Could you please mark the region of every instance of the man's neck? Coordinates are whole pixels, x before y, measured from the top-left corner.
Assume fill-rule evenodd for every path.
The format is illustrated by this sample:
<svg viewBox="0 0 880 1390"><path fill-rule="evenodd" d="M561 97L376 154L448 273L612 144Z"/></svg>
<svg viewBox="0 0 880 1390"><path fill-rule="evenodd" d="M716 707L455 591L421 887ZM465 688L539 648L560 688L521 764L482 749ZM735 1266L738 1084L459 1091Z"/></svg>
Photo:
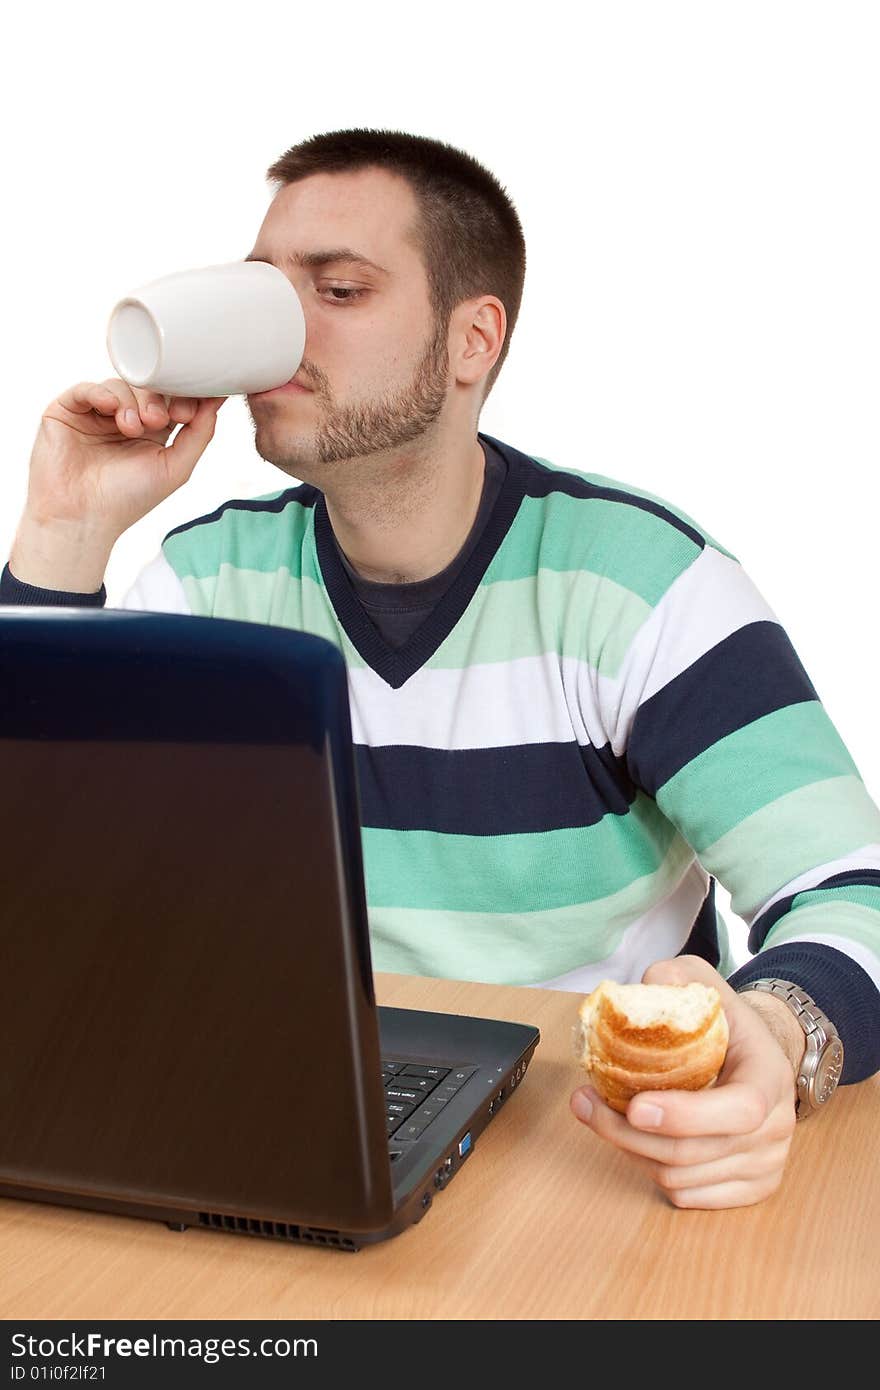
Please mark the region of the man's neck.
<svg viewBox="0 0 880 1390"><path fill-rule="evenodd" d="M394 584L414 582L436 575L450 564L466 541L477 515L484 482L485 458L481 444L475 437L467 446L425 454L417 447L410 453L404 450L386 469L370 469L369 486L364 486L366 470L353 479L354 485L325 491L327 511L336 540L352 567L366 580Z"/></svg>

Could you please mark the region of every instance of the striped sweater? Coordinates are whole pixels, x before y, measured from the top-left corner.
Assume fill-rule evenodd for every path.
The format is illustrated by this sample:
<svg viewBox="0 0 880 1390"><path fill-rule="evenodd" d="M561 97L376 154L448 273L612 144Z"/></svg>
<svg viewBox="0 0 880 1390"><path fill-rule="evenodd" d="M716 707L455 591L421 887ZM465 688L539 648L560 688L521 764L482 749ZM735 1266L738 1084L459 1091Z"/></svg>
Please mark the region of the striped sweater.
<svg viewBox="0 0 880 1390"><path fill-rule="evenodd" d="M322 636L340 647L348 668L373 962L376 969L586 991L603 977L637 981L650 963L687 950L704 956L737 986L767 974L794 980L811 994L839 1027L847 1053L843 1082L856 1081L880 1069L880 814L779 621L733 555L670 502L612 479L556 466L480 434L507 462L506 477L478 542L447 592L402 647L388 646L361 606L335 544L322 492L308 484L225 505L170 532L122 606L279 624ZM732 974L725 925L714 904L714 877L730 892L732 908L749 926L752 960ZM6 570L0 601L29 601Z"/></svg>

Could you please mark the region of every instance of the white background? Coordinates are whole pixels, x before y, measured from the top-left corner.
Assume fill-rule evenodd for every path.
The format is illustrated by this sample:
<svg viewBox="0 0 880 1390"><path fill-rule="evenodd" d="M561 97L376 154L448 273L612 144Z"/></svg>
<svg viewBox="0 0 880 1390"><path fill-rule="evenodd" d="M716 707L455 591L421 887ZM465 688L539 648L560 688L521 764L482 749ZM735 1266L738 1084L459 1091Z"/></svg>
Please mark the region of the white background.
<svg viewBox="0 0 880 1390"><path fill-rule="evenodd" d="M513 197L525 229L528 265L522 309L509 356L480 420L480 428L528 452L658 493L685 510L739 558L783 623L875 800L880 794L880 756L876 728L880 248L880 13L874 3L757 0L513 6L498 3L278 5L96 4L19 10L1 95L4 138L3 307L4 455L0 477L0 553L7 556L25 497L29 456L43 407L69 384L114 376L103 340L110 308L130 288L176 270L241 258L251 249L270 197L264 169L289 146L315 133L352 126L390 127L431 136L462 147L491 169ZM244 400L234 399L220 413L216 435L189 484L121 539L107 574L109 603L118 600L170 528L235 496L259 495L289 482L255 453ZM743 960L743 928L718 894Z"/></svg>

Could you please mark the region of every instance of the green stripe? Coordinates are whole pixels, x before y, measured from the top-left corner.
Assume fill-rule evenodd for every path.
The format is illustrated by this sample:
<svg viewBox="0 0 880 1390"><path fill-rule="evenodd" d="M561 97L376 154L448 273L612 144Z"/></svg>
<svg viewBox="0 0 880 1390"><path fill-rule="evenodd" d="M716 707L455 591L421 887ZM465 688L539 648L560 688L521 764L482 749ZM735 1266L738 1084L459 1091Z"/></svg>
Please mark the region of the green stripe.
<svg viewBox="0 0 880 1390"><path fill-rule="evenodd" d="M495 836L461 835L416 830L405 831L366 827L362 830L368 902L374 907L405 907L415 909L509 913L581 904L614 894L640 876L656 872L677 832L652 800L641 792L625 815L607 814L595 825L542 832Z"/></svg>
<svg viewBox="0 0 880 1390"><path fill-rule="evenodd" d="M228 507L216 520L199 524L165 539L162 546L166 558L181 579L191 577L203 579L216 574L220 561L250 571L275 572L282 562L296 578L301 578L300 557L313 535L314 509L292 499L281 511L255 511L242 507ZM249 500L258 503L278 499L287 488Z"/></svg>
<svg viewBox="0 0 880 1390"><path fill-rule="evenodd" d="M732 912L744 918L752 915L785 884L818 865L842 857L860 846L880 841L880 812L857 775L831 778L802 787L776 799L698 853L703 866L730 892ZM690 840L686 825L681 832Z"/></svg>
<svg viewBox="0 0 880 1390"><path fill-rule="evenodd" d="M574 498L562 493L553 493L543 498L524 498L503 543L489 565L484 582L518 579L535 573L536 569L564 571L583 569L598 574L633 592L653 607L679 575L701 554L700 547L683 533L649 512L602 499Z"/></svg>
<svg viewBox="0 0 880 1390"><path fill-rule="evenodd" d="M616 677L628 647L652 610L639 596L600 575L584 572L559 572L543 569L535 576L481 584L457 625L426 663L427 668L464 668L474 664L501 663L551 653L589 663L604 676Z"/></svg>
<svg viewBox="0 0 880 1390"><path fill-rule="evenodd" d="M697 531L710 546L739 563L736 556L726 549L692 517L667 499L617 479L594 473L583 472L570 468L563 468L545 459L532 455L535 462L542 464L557 472L567 472L597 487L612 488L624 494L655 502ZM621 497L621 505L626 505L626 496Z"/></svg>
<svg viewBox="0 0 880 1390"><path fill-rule="evenodd" d="M767 934L762 949L796 939L804 935L833 933L843 939L865 947L880 956L880 918L877 907L858 902L837 900L831 903L822 902L787 913Z"/></svg>
<svg viewBox="0 0 880 1390"><path fill-rule="evenodd" d="M309 578L301 580L292 579L286 567L267 573L243 570L224 564L216 578L184 578L183 587L194 613L200 615L264 623L298 630L325 638L341 649L349 669L362 669L366 664L351 642L338 620L323 585Z"/></svg>
<svg viewBox="0 0 880 1390"><path fill-rule="evenodd" d="M719 953L719 960L716 970L726 979L738 968L736 961L732 953L729 928L726 920L716 905L715 916Z"/></svg>
<svg viewBox="0 0 880 1390"><path fill-rule="evenodd" d="M617 949L629 926L675 888L694 857L691 848L679 837L675 837L657 870L637 879L615 893L556 908L532 911L451 911L369 905L372 962L376 970L430 975L501 983L528 984L557 977L593 961L601 961Z"/></svg>
<svg viewBox="0 0 880 1390"><path fill-rule="evenodd" d="M880 911L880 886L852 883L847 883L834 887L805 890L795 895L791 907L793 911L817 902L825 902L836 904L840 902L860 904Z"/></svg>
<svg viewBox="0 0 880 1390"><path fill-rule="evenodd" d="M428 669L463 669L474 664L500 663L552 653L588 663L603 675L615 677L632 640L652 610L641 599L598 575L542 571L538 577L481 586L452 632L423 666ZM352 669L366 666L339 623L324 586L311 578L295 579L285 566L270 572L243 570L223 563L219 576L184 577L182 583L193 613L297 628L326 638L343 649ZM590 612L590 622L585 624L584 613Z"/></svg>
<svg viewBox="0 0 880 1390"><path fill-rule="evenodd" d="M852 758L823 706L815 699L787 706L760 718L722 738L686 764L658 790L657 801L670 819L682 827L698 853L768 804L795 789L832 778L858 773Z"/></svg>
<svg viewBox="0 0 880 1390"><path fill-rule="evenodd" d="M217 576L203 579L197 579L184 575L181 580L182 586L192 613L197 616L210 617L213 613L214 597L217 585Z"/></svg>

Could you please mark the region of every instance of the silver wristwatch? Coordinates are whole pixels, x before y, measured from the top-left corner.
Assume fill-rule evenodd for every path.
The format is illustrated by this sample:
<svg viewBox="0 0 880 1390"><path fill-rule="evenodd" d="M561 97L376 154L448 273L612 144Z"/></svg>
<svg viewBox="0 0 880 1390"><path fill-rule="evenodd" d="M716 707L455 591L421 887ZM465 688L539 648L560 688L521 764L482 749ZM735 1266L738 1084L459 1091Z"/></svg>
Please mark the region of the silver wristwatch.
<svg viewBox="0 0 880 1390"><path fill-rule="evenodd" d="M843 1067L844 1049L836 1028L808 994L790 981L774 978L764 978L747 983L739 992L757 990L772 994L784 1000L797 1019L805 1034L805 1049L800 1063L796 1085L797 1091L796 1116L799 1121L822 1107L827 1103L837 1086Z"/></svg>

